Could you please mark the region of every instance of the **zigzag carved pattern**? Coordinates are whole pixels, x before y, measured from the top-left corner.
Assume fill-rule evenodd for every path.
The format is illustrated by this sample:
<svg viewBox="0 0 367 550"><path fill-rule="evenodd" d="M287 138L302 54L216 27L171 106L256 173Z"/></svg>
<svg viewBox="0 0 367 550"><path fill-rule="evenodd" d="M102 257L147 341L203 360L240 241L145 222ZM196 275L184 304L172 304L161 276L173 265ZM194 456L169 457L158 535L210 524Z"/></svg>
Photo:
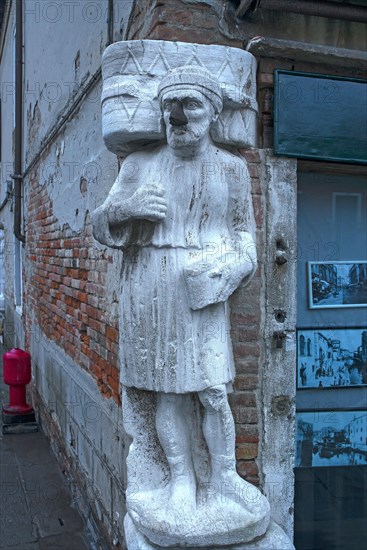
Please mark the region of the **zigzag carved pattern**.
<svg viewBox="0 0 367 550"><path fill-rule="evenodd" d="M148 67L144 68L143 63L139 62L130 45L128 47L128 52L120 69L120 74L124 75L127 67L131 64L135 67L138 74L141 75L151 74L155 66L160 62L161 60L167 72L174 67L170 63L161 45L160 46L157 54ZM237 77L233 72L231 66L229 52L230 51L226 50L226 58L215 75L219 82L224 72L229 69L234 79ZM185 62L184 66L197 65L206 69L199 56L195 45L191 57ZM122 101L122 106L130 123L133 123L134 119L138 113L140 104L138 103L131 111ZM153 109L157 108L152 98L150 101ZM127 73L131 74L131 67Z"/></svg>

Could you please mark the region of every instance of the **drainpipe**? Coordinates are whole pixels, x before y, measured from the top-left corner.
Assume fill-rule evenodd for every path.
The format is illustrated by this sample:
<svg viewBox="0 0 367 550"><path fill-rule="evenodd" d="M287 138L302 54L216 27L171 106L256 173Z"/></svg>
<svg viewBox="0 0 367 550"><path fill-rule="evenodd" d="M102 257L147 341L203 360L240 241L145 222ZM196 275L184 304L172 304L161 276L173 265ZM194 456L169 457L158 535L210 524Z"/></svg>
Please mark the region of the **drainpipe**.
<svg viewBox="0 0 367 550"><path fill-rule="evenodd" d="M237 17L244 17L248 13L252 13L258 9L266 9L276 11L282 11L314 16L346 20L363 23L367 23L367 9L361 5L340 3L324 0L242 0L236 12Z"/></svg>
<svg viewBox="0 0 367 550"><path fill-rule="evenodd" d="M15 61L16 65L15 70L15 135L14 174L11 176L14 181L14 233L17 239L25 244L25 237L21 232L22 210L21 212L22 184L23 179L22 172L22 142L23 120L23 0L16 0L16 42Z"/></svg>
<svg viewBox="0 0 367 550"><path fill-rule="evenodd" d="M113 43L114 39L113 35L114 25L114 15L113 4L113 0L108 0L108 5L107 26L107 46Z"/></svg>

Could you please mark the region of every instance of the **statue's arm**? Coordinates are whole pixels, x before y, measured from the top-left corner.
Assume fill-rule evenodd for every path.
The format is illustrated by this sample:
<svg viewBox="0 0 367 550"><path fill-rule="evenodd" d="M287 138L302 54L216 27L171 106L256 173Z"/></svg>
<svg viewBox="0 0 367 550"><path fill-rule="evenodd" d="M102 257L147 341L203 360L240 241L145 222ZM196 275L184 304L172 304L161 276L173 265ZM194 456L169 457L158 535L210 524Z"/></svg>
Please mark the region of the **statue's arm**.
<svg viewBox="0 0 367 550"><path fill-rule="evenodd" d="M256 223L254 213L253 202L251 192L251 181L246 162L239 158L241 165L241 176L238 180L234 178L230 178L228 185L229 192L228 211L229 225L232 231L232 236L235 247L239 251L238 256L240 270L239 274L241 277L237 286L245 279L245 285L249 282L255 273L257 268L256 233Z"/></svg>
<svg viewBox="0 0 367 550"><path fill-rule="evenodd" d="M93 235L96 240L102 244L115 248L123 248L129 239L131 231L129 208L129 189L124 184L122 174L122 169L119 174L106 199L103 204L96 209L92 214L92 219Z"/></svg>
<svg viewBox="0 0 367 550"><path fill-rule="evenodd" d="M198 264L185 270L185 275L189 297L190 307L195 310L200 309L209 305L227 300L243 281L248 284L257 269L257 258L255 240L256 229L251 192L251 183L247 167L244 163L241 179L237 180L228 176L228 203L227 220L231 235L231 241L221 243L220 252L212 258L214 262L208 262L207 266Z"/></svg>
<svg viewBox="0 0 367 550"><path fill-rule="evenodd" d="M121 167L119 175L108 195L104 203L94 211L92 215L93 233L95 239L101 243L114 248L122 248L128 244L133 230L132 223L137 220L145 220L153 222L158 222L165 218L166 212L166 201L163 190L160 186L150 183L142 186L138 179L133 181L126 176L125 161ZM131 157L129 157L129 165L132 164Z"/></svg>

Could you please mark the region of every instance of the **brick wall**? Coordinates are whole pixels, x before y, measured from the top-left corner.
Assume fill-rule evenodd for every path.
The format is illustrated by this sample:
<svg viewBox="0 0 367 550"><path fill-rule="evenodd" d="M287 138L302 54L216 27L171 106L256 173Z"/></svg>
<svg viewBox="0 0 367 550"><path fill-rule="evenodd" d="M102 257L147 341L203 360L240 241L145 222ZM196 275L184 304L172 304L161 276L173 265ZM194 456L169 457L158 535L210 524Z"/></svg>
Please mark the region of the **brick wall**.
<svg viewBox="0 0 367 550"><path fill-rule="evenodd" d="M238 290L234 295L231 301L231 310L232 338L236 369L236 377L234 385L234 392L229 399L233 411L236 424L236 455L238 472L245 478L256 485L260 483L261 477L257 463L259 453L260 409L259 382L261 374L260 369L263 350L261 341L262 305L261 297L263 272L262 252L263 238L263 200L260 184L260 158L257 150L240 150L241 154L246 160L252 183L252 195L257 231L257 247L259 267L249 286Z"/></svg>
<svg viewBox="0 0 367 550"><path fill-rule="evenodd" d="M199 43L200 44L214 44L229 45L235 47L242 47L243 40L226 38L220 34L218 14L216 8L204 2L200 3L189 3L178 0L154 0L150 2L138 0L131 18L132 23L129 30L127 39L139 39L146 38L160 40L167 40Z"/></svg>
<svg viewBox="0 0 367 550"><path fill-rule="evenodd" d="M120 402L119 389L118 354L118 329L117 324L110 325L106 318L108 307L106 283L106 275L108 264L113 260L108 250L102 251L95 248L89 216L87 215L85 227L83 233L74 233L67 226L61 227L53 212L53 204L47 193L47 185L40 185L36 170L29 180L27 241L26 246L27 268L23 287L28 290L24 296L27 321L26 340L29 344L30 330L40 330L48 338L55 341L80 367L89 371L95 379L102 395Z"/></svg>

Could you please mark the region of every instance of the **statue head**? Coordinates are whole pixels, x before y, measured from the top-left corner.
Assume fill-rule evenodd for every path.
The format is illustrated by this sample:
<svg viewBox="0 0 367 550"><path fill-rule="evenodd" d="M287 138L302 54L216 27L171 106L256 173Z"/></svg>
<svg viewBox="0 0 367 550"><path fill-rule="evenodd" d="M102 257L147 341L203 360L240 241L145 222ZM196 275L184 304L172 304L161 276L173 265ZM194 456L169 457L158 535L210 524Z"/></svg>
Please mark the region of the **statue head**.
<svg viewBox="0 0 367 550"><path fill-rule="evenodd" d="M170 71L162 80L158 89L158 96L166 127L166 132L168 144L175 149L183 146L194 146L209 134L210 125L217 119L223 107L222 95L219 83L207 70L197 66L183 66Z"/></svg>

